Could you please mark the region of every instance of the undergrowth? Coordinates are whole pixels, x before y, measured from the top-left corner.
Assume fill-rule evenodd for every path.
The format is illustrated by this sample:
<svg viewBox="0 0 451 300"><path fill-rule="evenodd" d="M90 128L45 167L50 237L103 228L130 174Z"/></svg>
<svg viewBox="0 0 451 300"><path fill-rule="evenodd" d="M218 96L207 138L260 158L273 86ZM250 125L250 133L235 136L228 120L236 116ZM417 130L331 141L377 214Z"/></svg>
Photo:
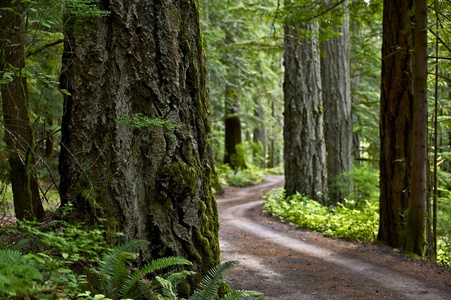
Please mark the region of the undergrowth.
<svg viewBox="0 0 451 300"><path fill-rule="evenodd" d="M264 180L264 172L260 168L250 165L247 169L239 170L233 170L228 164L224 164L218 167L218 171L220 182L222 186L229 185L239 187L243 187L258 184Z"/></svg>
<svg viewBox="0 0 451 300"><path fill-rule="evenodd" d="M301 227L308 228L328 236L336 237L353 240L361 242L370 242L375 240L377 236L378 222L378 203L372 203L368 201L359 201L358 207L355 201L349 200L335 207L326 207L315 201L298 194L293 195L289 197L285 197L285 192L282 188L281 190L273 190L264 196L265 200L264 211L278 217L282 220Z"/></svg>

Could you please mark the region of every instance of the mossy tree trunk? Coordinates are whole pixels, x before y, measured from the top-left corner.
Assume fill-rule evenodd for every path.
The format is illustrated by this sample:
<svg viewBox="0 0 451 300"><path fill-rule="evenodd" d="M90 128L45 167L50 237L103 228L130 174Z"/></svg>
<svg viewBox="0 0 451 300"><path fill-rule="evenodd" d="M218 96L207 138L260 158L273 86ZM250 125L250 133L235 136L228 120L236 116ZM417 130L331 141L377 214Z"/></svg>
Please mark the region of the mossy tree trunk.
<svg viewBox="0 0 451 300"><path fill-rule="evenodd" d="M399 248L403 247L406 221L406 216L408 212L411 187L412 147L413 92L413 42L412 17L411 10L414 4L414 0L407 0L397 1L385 0L383 12L382 78L380 112L380 137L381 141L380 158L380 222L378 236L379 240L391 246Z"/></svg>
<svg viewBox="0 0 451 300"><path fill-rule="evenodd" d="M194 262L197 273L189 285L184 285L183 295L190 294L189 288L219 262L218 219L216 204L210 188L210 168L208 163L209 113L209 105L206 84L207 77L199 24L198 2L194 0L174 1L141 1L105 0L100 9L112 12L106 17L76 19L73 15L66 23L65 34L68 38L65 44L61 84L70 94L65 93L61 151L59 165L63 203L74 203L76 216L89 220L105 218L109 232L122 231L125 239L144 238L152 243L142 251L142 260L147 261L154 258L173 255L185 257ZM138 129L123 124L136 114L151 118L159 118L175 123L176 127L154 125Z"/></svg>
<svg viewBox="0 0 451 300"><path fill-rule="evenodd" d="M284 59L285 77L283 88L284 92L284 142L285 176L286 180L285 187L288 196L297 192L325 204L327 200L327 183L326 154L323 125L323 106L321 94L320 60L317 36L318 32L317 24L286 24L285 29L285 55ZM311 37L307 38L302 34L304 30L312 33Z"/></svg>
<svg viewBox="0 0 451 300"><path fill-rule="evenodd" d="M10 177L13 193L15 213L17 219L32 218L41 219L44 215L44 211L40 197L38 182L33 167L35 160L34 156L35 144L33 131L30 123L27 84L27 79L25 75L25 61L23 27L27 7L20 1L2 0L0 4L1 13L0 24L0 78L6 82L1 85L2 104L5 133L5 138L10 155L8 160L10 168ZM7 79L6 73L10 74Z"/></svg>
<svg viewBox="0 0 451 300"><path fill-rule="evenodd" d="M324 104L324 123L327 158L327 173L330 204L335 205L339 202L343 202L344 198L344 194L352 190L352 182L347 182L348 190L340 189L336 187L337 180L346 180L341 176L343 172L352 169L352 136L351 95L349 61L348 53L349 33L349 16L347 12L347 0L342 5L345 12L341 26L333 30L342 34L322 43L321 68L322 99Z"/></svg>

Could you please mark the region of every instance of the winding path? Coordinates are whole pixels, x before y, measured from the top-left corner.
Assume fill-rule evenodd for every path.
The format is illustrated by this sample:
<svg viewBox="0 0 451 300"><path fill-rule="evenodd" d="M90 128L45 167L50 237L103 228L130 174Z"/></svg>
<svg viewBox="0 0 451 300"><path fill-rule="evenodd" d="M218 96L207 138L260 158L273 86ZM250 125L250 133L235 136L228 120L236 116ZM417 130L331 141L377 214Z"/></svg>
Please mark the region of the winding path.
<svg viewBox="0 0 451 300"><path fill-rule="evenodd" d="M235 289L250 289L264 292L266 296L282 299L451 299L451 269L430 265L424 262L419 262L393 252L391 248L371 244L363 245L336 239L327 238L307 230L297 229L262 214L262 204L261 191L283 186L283 177L272 175L266 177L264 182L256 186L245 188L227 188L224 195L217 197L220 225L220 234L221 257L222 261L235 260L240 262L239 266L230 272L231 286Z"/></svg>

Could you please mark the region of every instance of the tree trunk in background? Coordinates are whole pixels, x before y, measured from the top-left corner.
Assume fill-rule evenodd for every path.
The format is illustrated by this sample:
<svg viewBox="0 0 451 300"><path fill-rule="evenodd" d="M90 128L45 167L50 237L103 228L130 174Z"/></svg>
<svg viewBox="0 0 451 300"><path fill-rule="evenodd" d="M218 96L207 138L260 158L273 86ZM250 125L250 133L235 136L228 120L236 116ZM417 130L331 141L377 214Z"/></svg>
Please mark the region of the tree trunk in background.
<svg viewBox="0 0 451 300"><path fill-rule="evenodd" d="M259 158L256 159L259 161L259 166L263 169L267 168L266 167L266 154L267 152L266 137L265 118L264 109L258 104L256 105L258 106L255 110L255 116L258 120L262 121L261 122L258 127L254 129L253 134L253 142L262 147L258 146L260 151L257 152L259 153L254 153L255 156Z"/></svg>
<svg viewBox="0 0 451 300"><path fill-rule="evenodd" d="M360 136L359 132L353 132L352 139L352 154L353 160L356 165L360 165L361 152L360 151ZM353 74L356 78L355 82L356 82L354 89L358 90L360 85L360 73L361 72L357 71ZM360 102L359 98L351 95L351 100L354 105L358 105Z"/></svg>
<svg viewBox="0 0 451 300"><path fill-rule="evenodd" d="M352 189L352 183L348 181L349 187L348 191L340 190L334 185L339 180L344 181L340 176L344 171L352 169L352 127L350 77L348 51L349 35L349 17L347 11L347 0L343 5L345 10L345 14L342 27L333 29L337 32L343 34L324 42L321 46L323 53L321 57L321 75L322 97L324 105L324 125L327 159L327 173L330 204L334 205L344 200L344 196Z"/></svg>
<svg viewBox="0 0 451 300"><path fill-rule="evenodd" d="M404 249L410 252L423 256L427 253L426 232L429 230L427 226L427 203L429 202L428 187L428 178L429 174L428 163L428 124L427 85L427 62L428 58L427 47L427 0L415 0L415 7L414 56L414 87L413 120L413 131L412 144L413 142L412 161L410 208L407 215L407 223Z"/></svg>
<svg viewBox="0 0 451 300"><path fill-rule="evenodd" d="M310 198L325 204L327 200L327 178L325 145L323 127L323 105L321 97L320 60L317 38L318 31L316 24L304 24L300 25L285 25L285 57L284 64L285 68L284 93L284 142L285 176L286 180L285 187L288 196L298 192ZM308 30L314 33L308 40L303 37L302 30Z"/></svg>
<svg viewBox="0 0 451 300"><path fill-rule="evenodd" d="M274 168L276 167L276 163L275 144L275 130L273 125L270 129L270 133L269 140L270 140L269 145L269 163L268 167L270 168ZM271 101L271 116L274 120L275 116L275 101L273 98Z"/></svg>
<svg viewBox="0 0 451 300"><path fill-rule="evenodd" d="M183 284L182 295L188 295L194 284L198 283L208 270L219 263L218 222L216 203L210 188L210 173L208 149L208 138L210 133L208 96L206 87L207 73L202 46L197 1L139 1L131 3L121 0L105 0L101 9L111 11L111 16L105 17L66 20L65 34L68 38L65 44L61 84L71 95L65 94L61 150L59 165L63 203L73 202L76 216L88 220L104 217L108 233L123 232L125 239L140 238L149 240L151 244L141 251L141 259L146 262L154 258L174 255L185 257L193 262L196 273L189 285ZM175 129L165 125L154 125L139 129L123 124L137 113L150 118L159 118L176 123Z"/></svg>
<svg viewBox="0 0 451 300"><path fill-rule="evenodd" d="M22 5L20 1L2 0L0 4L0 8L11 8L1 10L0 27L0 75L4 76L5 72L12 72L12 81L1 85L1 89L5 137L9 153L10 177L13 193L15 212L17 219L31 219L35 217L40 220L44 215L44 211L40 197L38 185L33 167L35 161L34 154L35 142L30 122L27 85L27 79L25 75L25 59L23 33L23 23L26 8Z"/></svg>
<svg viewBox="0 0 451 300"><path fill-rule="evenodd" d="M385 0L383 12L382 80L380 107L381 111L380 124L381 147L380 154L380 223L378 237L380 241L397 248L401 248L404 243L404 239L406 216L409 205L409 195L411 191L412 137L413 99L413 33L411 28L412 18L410 12L413 7L413 0L407 0L397 1Z"/></svg>
<svg viewBox="0 0 451 300"><path fill-rule="evenodd" d="M244 157L244 153L241 148L242 142L241 121L239 116L240 108L240 104L237 98L236 94L234 90L236 87L229 86L226 90L225 105L225 139L224 160L224 164L229 164L231 168L235 170L242 169L246 168ZM235 86L239 86L238 82Z"/></svg>

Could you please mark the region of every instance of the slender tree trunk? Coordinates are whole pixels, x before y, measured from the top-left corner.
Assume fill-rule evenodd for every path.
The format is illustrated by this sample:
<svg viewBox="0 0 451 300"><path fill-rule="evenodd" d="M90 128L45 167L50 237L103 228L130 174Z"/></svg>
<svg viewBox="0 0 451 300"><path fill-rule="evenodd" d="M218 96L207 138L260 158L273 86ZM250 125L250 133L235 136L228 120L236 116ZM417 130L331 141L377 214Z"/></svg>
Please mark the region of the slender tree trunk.
<svg viewBox="0 0 451 300"><path fill-rule="evenodd" d="M214 266L219 263L218 222L216 203L210 188L210 173L208 149L208 138L210 133L208 96L206 87L207 73L202 46L197 1L141 1L105 0L101 9L111 11L109 17L66 20L65 34L67 38L63 58L62 87L70 93L65 95L62 129L62 141L59 165L63 203L73 202L76 216L87 220L105 218L108 232L123 231L125 239L142 238L150 240L150 245L141 251L143 261L170 255L184 256L193 262L196 273L189 285L182 286L182 295L188 295L192 287ZM150 118L162 118L166 123L137 128L126 124L137 114ZM177 126L173 129L167 122L172 122Z"/></svg>
<svg viewBox="0 0 451 300"><path fill-rule="evenodd" d="M341 28L334 28L335 32L340 32L342 36L334 37L327 41L323 42L322 47L323 54L321 57L321 74L322 98L324 105L324 123L327 159L327 174L330 204L336 204L343 201L343 192L347 195L346 191L339 190L335 186L337 180L345 180L339 176L346 171L352 169L352 129L350 76L348 52L349 34L349 17L347 11L347 0L343 5L345 10L345 14ZM348 192L352 189L352 183L348 182L349 187Z"/></svg>
<svg viewBox="0 0 451 300"><path fill-rule="evenodd" d="M303 24L301 25L285 25L285 58L284 105L285 109L284 116L284 143L285 175L286 179L285 188L288 196L298 192L324 204L327 200L327 181L326 156L323 126L323 105L321 95L320 60L317 38L317 24ZM312 37L307 39L301 34L302 30L307 30L313 33Z"/></svg>
<svg viewBox="0 0 451 300"><path fill-rule="evenodd" d="M262 121L261 122L258 127L254 129L253 134L253 142L261 145L261 151L258 152L253 155L258 156L259 164L262 169L266 168L266 154L267 152L266 137L265 116L263 108L258 104L256 105L260 107L255 108L255 116L258 120Z"/></svg>
<svg viewBox="0 0 451 300"><path fill-rule="evenodd" d="M229 164L231 168L235 170L240 169L246 169L246 164L244 158L244 153L241 148L242 142L241 120L239 116L240 108L240 104L237 98L236 92L234 87L229 86L226 90L225 105L225 140L224 163ZM237 83L236 86L240 86Z"/></svg>
<svg viewBox="0 0 451 300"><path fill-rule="evenodd" d="M0 8L10 8L1 10L0 27L0 75L4 75L7 70L12 74L12 80L8 83L1 85L1 89L5 137L9 153L10 175L14 200L16 219L35 218L41 219L44 213L35 174L33 168L34 160L34 136L30 122L28 101L27 82L25 75L25 59L23 33L23 23L25 8L20 1L3 0L0 4Z"/></svg>
<svg viewBox="0 0 451 300"><path fill-rule="evenodd" d="M270 138L269 136L270 141L269 150L269 168L275 168L276 166L275 144L275 131L274 127L271 127L270 132ZM273 98L271 101L271 116L274 121L275 119L275 101Z"/></svg>
<svg viewBox="0 0 451 300"><path fill-rule="evenodd" d="M414 88L413 121L413 140L411 184L410 208L407 217L407 224L404 249L408 251L423 256L426 254L427 250L426 234L427 230L427 203L429 202L428 183L428 178L429 174L428 163L427 130L428 126L427 85L427 25L427 0L417 0L415 1L414 62Z"/></svg>
<svg viewBox="0 0 451 300"><path fill-rule="evenodd" d="M391 246L401 248L404 243L405 224L411 190L412 137L413 101L413 34L411 26L412 21L411 10L413 6L413 0L406 0L398 1L384 0L383 16L382 76L381 97L380 137L381 141L380 160L380 222L378 239Z"/></svg>
<svg viewBox="0 0 451 300"><path fill-rule="evenodd" d="M360 163L359 159L361 158L360 145L360 136L359 132L353 132L352 139L352 154L353 160L356 165L359 165ZM358 72L353 73L356 78L355 82L356 82L354 89L358 90L360 85L360 72L356 71ZM358 97L352 96L352 102L353 104L357 105L361 102L360 101Z"/></svg>

